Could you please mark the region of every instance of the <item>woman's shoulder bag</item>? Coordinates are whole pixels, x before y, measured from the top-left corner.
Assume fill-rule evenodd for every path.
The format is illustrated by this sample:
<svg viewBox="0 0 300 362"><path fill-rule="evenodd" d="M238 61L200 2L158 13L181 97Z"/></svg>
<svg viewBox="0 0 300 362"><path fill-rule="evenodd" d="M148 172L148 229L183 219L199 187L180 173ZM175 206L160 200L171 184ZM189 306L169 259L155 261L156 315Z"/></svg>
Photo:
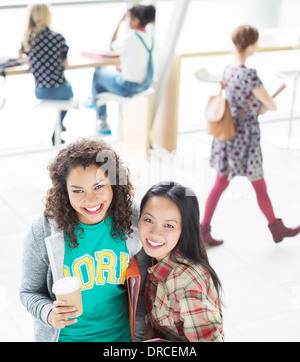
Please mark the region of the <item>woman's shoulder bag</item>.
<svg viewBox="0 0 300 362"><path fill-rule="evenodd" d="M236 131L229 105L227 99L223 96L222 92L225 88L234 71L233 70L225 83L222 80L221 85L220 93L216 95L210 96L207 104L205 110L205 116L207 120L207 130L213 137L222 141L228 141L233 139L236 135Z"/></svg>
<svg viewBox="0 0 300 362"><path fill-rule="evenodd" d="M229 141L235 138L237 133L236 129L231 113L228 101L223 95L222 92L225 88L234 72L234 68L225 83L222 80L221 85L220 93L216 95L210 97L205 110L205 114L207 121L207 131L215 138L222 141ZM242 110L235 121L238 122L244 114L249 106L252 98L252 92L246 105Z"/></svg>

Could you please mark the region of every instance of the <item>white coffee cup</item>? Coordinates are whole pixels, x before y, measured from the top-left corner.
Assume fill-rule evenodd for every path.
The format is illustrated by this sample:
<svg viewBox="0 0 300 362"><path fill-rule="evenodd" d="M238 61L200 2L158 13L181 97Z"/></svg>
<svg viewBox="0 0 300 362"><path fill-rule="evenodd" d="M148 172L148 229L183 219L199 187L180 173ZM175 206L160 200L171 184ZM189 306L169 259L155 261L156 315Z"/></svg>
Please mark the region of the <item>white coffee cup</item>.
<svg viewBox="0 0 300 362"><path fill-rule="evenodd" d="M83 310L82 301L81 288L81 284L80 280L76 277L65 277L60 279L59 279L53 284L52 291L56 296L57 300L61 301L65 301L67 306L74 306L80 314L77 315L82 314Z"/></svg>

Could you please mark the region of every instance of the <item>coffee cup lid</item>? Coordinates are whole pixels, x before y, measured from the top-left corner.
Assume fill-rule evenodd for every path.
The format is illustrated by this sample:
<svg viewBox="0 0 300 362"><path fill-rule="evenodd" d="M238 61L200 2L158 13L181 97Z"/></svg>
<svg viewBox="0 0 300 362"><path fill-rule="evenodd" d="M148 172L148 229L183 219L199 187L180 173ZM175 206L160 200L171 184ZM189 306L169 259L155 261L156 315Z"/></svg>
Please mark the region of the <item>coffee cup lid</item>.
<svg viewBox="0 0 300 362"><path fill-rule="evenodd" d="M81 288L81 283L79 279L76 277L63 277L65 278L58 279L53 285L52 290L54 294L58 295L71 293L78 289L80 286Z"/></svg>

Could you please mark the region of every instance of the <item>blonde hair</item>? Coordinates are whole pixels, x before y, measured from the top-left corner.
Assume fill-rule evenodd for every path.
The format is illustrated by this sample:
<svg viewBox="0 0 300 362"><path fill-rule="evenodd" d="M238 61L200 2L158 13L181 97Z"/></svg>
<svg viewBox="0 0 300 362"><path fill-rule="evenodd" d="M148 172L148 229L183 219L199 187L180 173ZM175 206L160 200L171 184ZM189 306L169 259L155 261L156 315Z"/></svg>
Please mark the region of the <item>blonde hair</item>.
<svg viewBox="0 0 300 362"><path fill-rule="evenodd" d="M50 11L48 5L44 4L34 4L29 9L29 16L27 28L25 32L24 39L24 46L25 50L29 51L33 49L35 42L35 40L38 36L45 28L50 26L51 20L51 16Z"/></svg>

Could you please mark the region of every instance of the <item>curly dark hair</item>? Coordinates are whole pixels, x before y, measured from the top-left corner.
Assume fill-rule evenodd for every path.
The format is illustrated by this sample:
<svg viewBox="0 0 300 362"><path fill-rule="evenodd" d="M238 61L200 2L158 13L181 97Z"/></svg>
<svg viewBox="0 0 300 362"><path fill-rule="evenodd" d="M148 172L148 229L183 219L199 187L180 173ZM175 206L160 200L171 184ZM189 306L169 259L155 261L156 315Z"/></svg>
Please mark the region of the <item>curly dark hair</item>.
<svg viewBox="0 0 300 362"><path fill-rule="evenodd" d="M58 225L58 230L64 232L70 248L75 248L79 245L75 231L76 228L84 232L79 226L79 221L77 213L73 208L70 203L67 190L66 181L68 175L71 170L79 166L83 167L84 169L90 165L95 165L101 168L108 177L113 191L113 200L108 210L108 214L113 216L113 224L111 234L113 238L119 237L124 241L133 231L131 227L133 192L133 187L129 179L130 174L128 168L124 166L119 156L106 142L99 138L81 138L61 150L48 166L52 183L52 187L48 190L46 195L44 215L49 219L54 219ZM113 162L113 167L109 168L109 162Z"/></svg>

